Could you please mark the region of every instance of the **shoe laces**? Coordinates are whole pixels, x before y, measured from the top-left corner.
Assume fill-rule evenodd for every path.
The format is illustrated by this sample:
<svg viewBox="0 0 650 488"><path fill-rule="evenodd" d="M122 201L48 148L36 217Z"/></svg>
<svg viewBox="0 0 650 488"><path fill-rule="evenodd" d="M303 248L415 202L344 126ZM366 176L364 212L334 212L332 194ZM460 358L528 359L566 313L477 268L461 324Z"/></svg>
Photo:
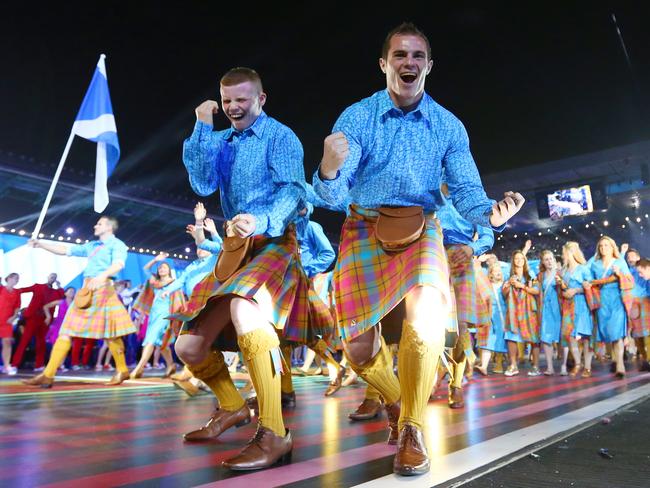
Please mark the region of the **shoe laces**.
<svg viewBox="0 0 650 488"><path fill-rule="evenodd" d="M266 433L266 429L261 426L258 426L257 430L254 437L248 441L247 446L250 445L255 444L259 444Z"/></svg>
<svg viewBox="0 0 650 488"><path fill-rule="evenodd" d="M420 444L417 437L417 430L413 427L407 424L404 428L402 438L402 446L406 447L409 443L413 448L420 450Z"/></svg>

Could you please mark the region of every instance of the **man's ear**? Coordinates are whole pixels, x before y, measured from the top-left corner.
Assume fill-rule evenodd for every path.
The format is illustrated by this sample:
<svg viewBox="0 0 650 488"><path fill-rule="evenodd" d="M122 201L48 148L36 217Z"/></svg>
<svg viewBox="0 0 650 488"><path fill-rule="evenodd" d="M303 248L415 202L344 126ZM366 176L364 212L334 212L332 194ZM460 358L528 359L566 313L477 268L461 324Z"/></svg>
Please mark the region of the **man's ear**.
<svg viewBox="0 0 650 488"><path fill-rule="evenodd" d="M386 71L386 60L382 59L384 58L379 58L379 65L381 70L385 75Z"/></svg>

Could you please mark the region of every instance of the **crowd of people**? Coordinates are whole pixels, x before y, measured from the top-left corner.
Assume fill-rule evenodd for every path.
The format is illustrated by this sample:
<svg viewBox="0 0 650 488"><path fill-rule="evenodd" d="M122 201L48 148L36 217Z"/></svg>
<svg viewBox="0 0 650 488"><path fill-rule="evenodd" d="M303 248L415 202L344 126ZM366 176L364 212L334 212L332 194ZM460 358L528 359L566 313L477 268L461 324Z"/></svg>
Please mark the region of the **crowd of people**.
<svg viewBox="0 0 650 488"><path fill-rule="evenodd" d="M638 259L630 269L612 239L602 237L594 257L586 260L578 245L568 241L563 248L562 267L552 252L542 251L537 274L527 260L528 248L514 252L510 263L501 263L490 252L495 236L525 203L520 193L507 192L499 202L486 197L462 123L424 92L425 79L433 67L428 37L411 23L404 23L387 34L378 64L386 79L386 88L346 108L324 141L323 157L310 185L305 180L302 145L292 130L263 111L266 98L259 75L250 68L232 68L220 80L221 104L209 99L197 106L194 130L183 146L183 159L193 191L205 197L219 190L224 221L222 236L200 202L194 209L195 222L186 227L197 245L197 257L177 279L164 254L144 266L151 274L134 301L131 289L112 280L125 266L127 246L117 238L118 220L103 215L94 227L96 241L70 247L33 239L29 245L57 254L88 257L82 289L68 292L49 284L37 306L41 322L50 321L52 302L58 303L58 333L44 371L23 383L50 389L75 340L103 340L117 368L108 386L140 377L158 347L172 378L189 393L201 387L213 393L220 404L203 427L184 434L187 442L215 439L228 428L250 424L255 411L258 429L241 452L222 462L230 470L262 469L289 459L293 446L292 434L285 424L282 410L297 406L292 381L292 350L305 347L326 364L330 380L324 395L330 396L359 376L367 385L364 400L350 416L353 421L373 418L383 409L388 418L388 443L397 446L392 470L400 476L427 473L430 463L423 436L426 403L448 373L448 401L450 408L464 408L463 386L475 367L482 375L498 372L507 353L506 376L518 375L521 357L532 357L528 376L540 376L540 344L547 359L544 374L555 374L555 352L561 351L560 374L590 376L592 351L608 344L617 377L625 374L624 350L631 333L640 352L648 333L648 260ZM346 213L336 257L332 245L311 216L314 205ZM18 276L12 273L2 291L2 324L15 321ZM139 363L129 372L124 350L139 347L128 340L146 323ZM233 358L241 357L252 394L244 397L233 381ZM215 132L213 118L222 110L231 127ZM171 344L184 370L175 374ZM574 361L569 373L566 362L570 352Z"/></svg>

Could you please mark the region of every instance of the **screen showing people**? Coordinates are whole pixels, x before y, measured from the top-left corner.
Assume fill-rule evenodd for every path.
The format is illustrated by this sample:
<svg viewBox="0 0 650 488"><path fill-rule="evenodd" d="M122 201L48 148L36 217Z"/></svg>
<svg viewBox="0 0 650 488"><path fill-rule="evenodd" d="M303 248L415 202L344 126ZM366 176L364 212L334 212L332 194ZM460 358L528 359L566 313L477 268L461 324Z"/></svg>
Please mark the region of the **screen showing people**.
<svg viewBox="0 0 650 488"><path fill-rule="evenodd" d="M548 202L550 217L553 220L559 220L566 216L578 215L582 215L593 211L593 203L591 193L590 185L584 185L582 186L566 189L558 190L552 193L548 194Z"/></svg>

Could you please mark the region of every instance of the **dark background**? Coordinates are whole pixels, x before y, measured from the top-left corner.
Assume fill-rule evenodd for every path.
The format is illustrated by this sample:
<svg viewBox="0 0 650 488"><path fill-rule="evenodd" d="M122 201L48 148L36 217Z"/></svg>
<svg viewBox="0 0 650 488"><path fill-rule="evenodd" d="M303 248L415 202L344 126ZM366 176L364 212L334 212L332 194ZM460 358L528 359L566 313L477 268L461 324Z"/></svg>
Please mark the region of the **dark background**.
<svg viewBox="0 0 650 488"><path fill-rule="evenodd" d="M482 6L447 6L426 2L396 2L389 7L349 2L312 3L179 2L169 7L162 2L22 2L0 8L0 151L24 155L36 162L57 163L100 53L107 54L107 71L123 158L109 184L110 191L146 192L151 200L173 200L191 208L194 200L181 159L182 140L193 130L194 107L207 98L218 99L218 78L231 66L251 66L260 72L268 97L265 111L294 129L304 145L308 181L322 154L322 141L344 107L386 86L377 64L385 33L403 20L412 20L430 36L434 65L426 91L465 122L479 169L484 174L589 152L645 139L650 135L649 99L650 73L650 9L646 1L599 4L592 2L484 2ZM94 172L95 145L76 138L63 175ZM632 65L628 66L610 14L616 14ZM214 210L218 201L212 197L207 205ZM217 127L224 127L226 120L221 116Z"/></svg>

